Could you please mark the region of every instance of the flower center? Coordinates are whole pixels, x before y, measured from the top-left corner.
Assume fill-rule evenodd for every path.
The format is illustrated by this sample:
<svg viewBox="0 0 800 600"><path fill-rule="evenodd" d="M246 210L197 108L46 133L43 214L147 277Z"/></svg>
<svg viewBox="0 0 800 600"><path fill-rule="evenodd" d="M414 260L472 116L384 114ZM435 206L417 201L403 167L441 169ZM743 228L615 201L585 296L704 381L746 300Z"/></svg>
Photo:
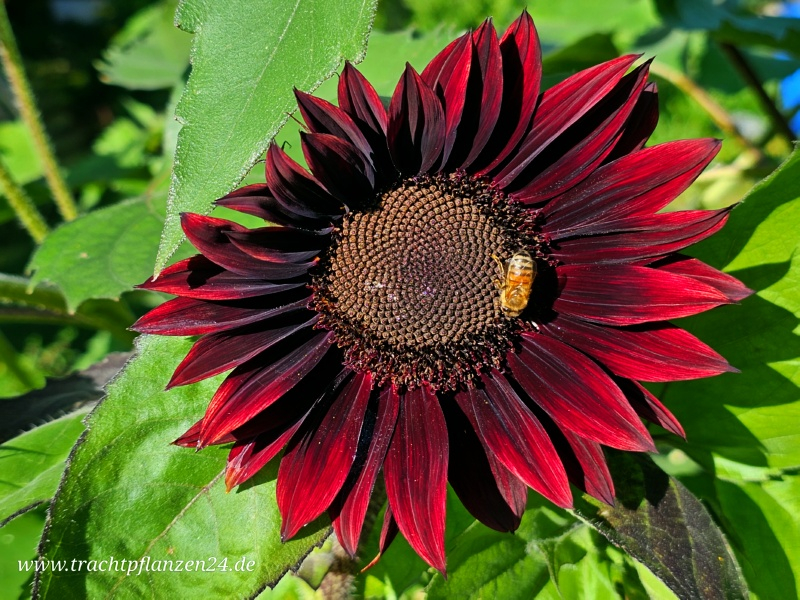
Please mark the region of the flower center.
<svg viewBox="0 0 800 600"><path fill-rule="evenodd" d="M372 209L346 215L337 229L334 242L314 286L314 307L321 315L322 326L334 331L351 367L369 370L380 381L392 380L399 385L414 386L425 380L435 387L454 388L472 378L481 367L499 363L506 348L510 323L501 310L499 286L504 276L494 256L505 260L524 243L513 224L514 214L500 194L481 181L457 174L416 177L383 194Z"/></svg>

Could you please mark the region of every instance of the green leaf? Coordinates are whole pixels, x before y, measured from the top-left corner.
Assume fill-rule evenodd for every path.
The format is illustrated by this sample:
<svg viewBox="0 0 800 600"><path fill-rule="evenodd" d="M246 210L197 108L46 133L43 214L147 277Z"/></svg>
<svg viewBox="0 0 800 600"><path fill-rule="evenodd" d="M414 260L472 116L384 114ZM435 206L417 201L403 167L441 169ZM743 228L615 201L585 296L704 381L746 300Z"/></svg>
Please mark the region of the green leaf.
<svg viewBox="0 0 800 600"><path fill-rule="evenodd" d="M174 26L173 21L177 0L152 5L133 16L104 53L102 60L96 66L103 82L135 90L153 90L171 87L181 80L189 65L189 53L191 37Z"/></svg>
<svg viewBox="0 0 800 600"><path fill-rule="evenodd" d="M714 266L732 273L758 293L737 306L725 306L681 323L723 355L742 372L696 381L671 383L662 390L654 389L684 425L690 445L684 449L696 460L723 477L744 478L761 478L800 466L800 372L798 365L800 349L797 327L800 317L800 239L797 234L800 217L800 153L795 152L778 170L754 188L743 204L734 210L726 227L719 233L692 249L692 254Z"/></svg>
<svg viewBox="0 0 800 600"><path fill-rule="evenodd" d="M786 475L780 479L757 483L749 482L736 483L716 480L717 496L731 543L739 556L743 570L753 593L762 599L775 599L798 598L800 594L800 494L800 475Z"/></svg>
<svg viewBox="0 0 800 600"><path fill-rule="evenodd" d="M114 353L97 363L81 371L62 378L47 380L45 387L32 391L20 396L0 402L0 413L2 417L0 424L0 442L5 442L19 433L45 421L70 411L77 407L96 402L103 396L103 387L119 372L130 357L130 353Z"/></svg>
<svg viewBox="0 0 800 600"><path fill-rule="evenodd" d="M69 310L73 311L84 301L90 298L119 298L121 293L128 291L151 275L156 253L157 241L164 222L165 191L160 190L149 196L134 199L94 211L60 227L48 236L32 257L29 269L35 270L31 285L46 281L53 283L63 291Z"/></svg>
<svg viewBox="0 0 800 600"><path fill-rule="evenodd" d="M31 586L33 578L33 566L31 562L36 558L35 549L42 533L45 517L43 508L26 513L9 523L0 530L0 580L0 600L22 600L30 598ZM29 567L20 569L18 561L22 561Z"/></svg>
<svg viewBox="0 0 800 600"><path fill-rule="evenodd" d="M175 114L183 124L178 140L175 169L166 220L156 264L156 272L163 268L183 238L179 221L179 212L190 211L207 214L213 201L234 187L264 152L295 104L292 87L310 92L339 68L344 59L361 61L375 10L375 0L302 0L274 2L268 6L246 0L232 0L228 2L205 2L198 0L181 0L176 19L181 28L195 34L192 50L192 72Z"/></svg>
<svg viewBox="0 0 800 600"><path fill-rule="evenodd" d="M280 518L275 499L276 462L265 469L248 485L226 495L223 478L228 448L212 447L197 453L170 444L201 416L221 377L190 386L163 391L172 373L191 346L191 340L143 336L138 343L139 354L108 388L108 395L87 420L88 431L77 448L51 508L46 538L40 547L43 560L103 560L109 558L150 561L150 570L138 575L117 571L42 572L36 584L41 598L89 597L136 597L183 598L190 589L192 597L252 597L267 584L275 582L327 535L327 528L318 521L306 527L299 536L282 545L279 538ZM217 571L175 570L178 561L204 561L207 570L216 562ZM232 569L242 559L253 562L252 571ZM171 559L173 571L154 571L154 567L168 568ZM228 571L219 568L226 558Z"/></svg>
<svg viewBox="0 0 800 600"><path fill-rule="evenodd" d="M703 505L681 483L665 474L645 456L619 452L609 452L609 465L615 484L617 506L611 507L587 495L576 501L575 513L605 536L614 544L645 565L680 598L695 598L729 600L749 597L735 558L721 532Z"/></svg>
<svg viewBox="0 0 800 600"><path fill-rule="evenodd" d="M84 409L70 414L15 437L0 446L0 463L3 475L0 481L0 526L33 507L50 500L55 492L64 470L66 460L72 448L84 429L82 421L88 410ZM4 401L0 406L1 411L3 407Z"/></svg>

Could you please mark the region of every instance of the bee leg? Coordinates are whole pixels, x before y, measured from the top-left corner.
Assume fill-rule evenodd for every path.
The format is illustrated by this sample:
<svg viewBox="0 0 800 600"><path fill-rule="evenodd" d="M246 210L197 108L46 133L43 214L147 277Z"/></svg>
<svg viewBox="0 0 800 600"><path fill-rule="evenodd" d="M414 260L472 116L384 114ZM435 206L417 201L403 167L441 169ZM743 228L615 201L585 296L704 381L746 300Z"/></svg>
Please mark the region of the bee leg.
<svg viewBox="0 0 800 600"><path fill-rule="evenodd" d="M497 264L501 275L499 279L495 281L495 286L499 289L503 289L505 286L505 280L506 270L505 266L503 262L499 257L492 253L491 257Z"/></svg>

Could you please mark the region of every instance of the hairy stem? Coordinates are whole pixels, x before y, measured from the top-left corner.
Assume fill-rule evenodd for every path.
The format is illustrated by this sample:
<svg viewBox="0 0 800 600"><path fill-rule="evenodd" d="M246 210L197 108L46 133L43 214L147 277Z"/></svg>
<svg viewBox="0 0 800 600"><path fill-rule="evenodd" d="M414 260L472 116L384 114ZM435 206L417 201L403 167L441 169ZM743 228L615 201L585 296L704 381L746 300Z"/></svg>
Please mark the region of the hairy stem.
<svg viewBox="0 0 800 600"><path fill-rule="evenodd" d="M721 43L720 46L725 56L738 72L749 87L753 90L762 106L772 122L776 131L790 143L797 137L791 129L788 119L781 112L774 101L765 90L758 76L745 57L737 47L729 43Z"/></svg>
<svg viewBox="0 0 800 600"><path fill-rule="evenodd" d="M31 134L36 151L43 167L45 177L59 211L66 222L76 218L78 213L76 204L68 188L55 156L51 141L47 135L28 80L25 74L21 56L17 47L5 6L5 0L0 0L0 60L14 96L20 116Z"/></svg>
<svg viewBox="0 0 800 600"><path fill-rule="evenodd" d="M663 64L654 63L650 66L652 74L665 80L689 96L703 108L720 130L746 148L756 158L756 162L760 162L764 157L763 152L749 140L740 133L730 114L700 86L685 74Z"/></svg>
<svg viewBox="0 0 800 600"><path fill-rule="evenodd" d="M4 163L0 160L0 189L6 197L9 204L21 223L37 244L41 243L49 231L48 227L43 217L25 191L14 182Z"/></svg>

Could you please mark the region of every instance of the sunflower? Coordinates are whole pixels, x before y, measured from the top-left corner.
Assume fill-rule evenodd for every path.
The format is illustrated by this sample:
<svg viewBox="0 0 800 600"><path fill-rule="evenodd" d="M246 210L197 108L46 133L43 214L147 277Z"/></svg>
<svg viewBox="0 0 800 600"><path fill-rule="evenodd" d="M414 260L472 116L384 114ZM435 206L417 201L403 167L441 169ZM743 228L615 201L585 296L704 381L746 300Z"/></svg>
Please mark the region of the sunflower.
<svg viewBox="0 0 800 600"><path fill-rule="evenodd" d="M623 56L579 72L541 93L541 49L531 17L524 12L499 39L490 20L450 43L420 74L407 65L386 109L371 84L349 63L339 78L338 106L297 90L297 103L308 130L300 134L308 172L274 144L266 154L266 183L242 187L216 204L263 219L268 225L252 230L228 220L195 214L182 214L183 230L200 254L172 265L140 287L178 296L143 316L133 328L142 333L200 337L175 372L168 387L190 384L232 369L211 400L204 417L175 442L189 448L232 443L225 474L228 490L246 481L283 450L276 487L284 540L327 510L343 548L355 555L373 489L384 486L388 501L382 537L384 548L398 529L426 562L444 572L445 496L448 481L474 517L500 532L518 528L529 486L560 507L572 506L570 484L610 504L615 493L602 446L645 453L656 449L642 418L682 436L682 427L663 404L639 383L702 378L734 369L705 343L667 321L741 300L750 293L738 280L677 252L722 228L730 209L658 212L689 186L719 150L718 140L686 140L644 147L658 119L657 90L636 55Z"/></svg>

